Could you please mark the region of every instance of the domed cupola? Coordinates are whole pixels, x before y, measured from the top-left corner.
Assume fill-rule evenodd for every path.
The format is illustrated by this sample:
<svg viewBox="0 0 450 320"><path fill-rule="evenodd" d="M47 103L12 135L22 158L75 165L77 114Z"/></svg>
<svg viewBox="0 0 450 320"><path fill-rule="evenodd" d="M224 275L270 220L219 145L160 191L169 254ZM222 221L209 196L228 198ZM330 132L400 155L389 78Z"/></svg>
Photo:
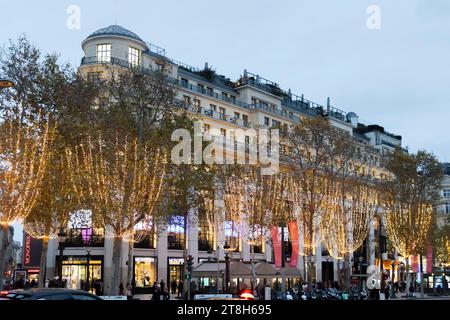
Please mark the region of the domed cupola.
<svg viewBox="0 0 450 320"><path fill-rule="evenodd" d="M98 30L89 35L82 43L83 50L87 43L94 40L98 40L110 38L115 38L127 40L130 40L139 44L144 48L148 50L148 47L144 40L143 40L137 35L133 32L121 26L117 25L112 25Z"/></svg>

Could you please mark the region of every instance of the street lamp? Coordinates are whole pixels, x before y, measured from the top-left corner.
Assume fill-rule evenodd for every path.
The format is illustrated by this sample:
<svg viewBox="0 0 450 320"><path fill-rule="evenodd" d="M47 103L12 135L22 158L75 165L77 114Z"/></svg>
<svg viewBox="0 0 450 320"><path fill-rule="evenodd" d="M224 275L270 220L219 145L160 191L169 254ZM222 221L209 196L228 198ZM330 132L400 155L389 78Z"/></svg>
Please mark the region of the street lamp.
<svg viewBox="0 0 450 320"><path fill-rule="evenodd" d="M64 228L60 228L60 229L57 235L58 236L59 246L59 272L58 270L59 275L60 287L63 287L63 279L62 281L63 274L63 270L62 272L63 266L63 253L65 245L65 242L67 237L67 233L66 233Z"/></svg>
<svg viewBox="0 0 450 320"><path fill-rule="evenodd" d="M15 84L12 80L8 79L0 78L0 89L10 88L15 86Z"/></svg>
<svg viewBox="0 0 450 320"><path fill-rule="evenodd" d="M230 279L230 259L229 252L230 246L227 241L225 243L223 248L225 252L225 261L226 265L225 276L225 289L226 293L229 293Z"/></svg>

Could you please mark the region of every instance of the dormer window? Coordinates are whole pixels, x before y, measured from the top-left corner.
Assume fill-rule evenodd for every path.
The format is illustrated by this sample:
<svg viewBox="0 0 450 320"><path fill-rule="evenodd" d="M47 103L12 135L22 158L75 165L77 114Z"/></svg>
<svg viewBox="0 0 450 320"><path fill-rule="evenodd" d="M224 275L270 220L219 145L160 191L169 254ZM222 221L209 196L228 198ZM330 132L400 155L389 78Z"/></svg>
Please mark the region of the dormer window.
<svg viewBox="0 0 450 320"><path fill-rule="evenodd" d="M133 48L134 47L129 47L128 61L131 66L134 67L139 66L140 64L140 53L139 49Z"/></svg>
<svg viewBox="0 0 450 320"><path fill-rule="evenodd" d="M97 46L97 61L100 62L110 62L111 60L111 44L100 44L98 45Z"/></svg>

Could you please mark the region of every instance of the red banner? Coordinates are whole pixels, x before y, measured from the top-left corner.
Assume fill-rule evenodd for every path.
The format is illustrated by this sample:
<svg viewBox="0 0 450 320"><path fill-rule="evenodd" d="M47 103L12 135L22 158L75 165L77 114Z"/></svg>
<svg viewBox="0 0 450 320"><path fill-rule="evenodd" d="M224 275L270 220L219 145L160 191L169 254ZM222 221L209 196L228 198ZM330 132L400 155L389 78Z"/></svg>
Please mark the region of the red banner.
<svg viewBox="0 0 450 320"><path fill-rule="evenodd" d="M282 262L281 263L282 257L281 244L281 240L280 238L281 234L279 233L279 229L277 226L273 226L271 229L272 240L275 258L275 267L277 268L281 268Z"/></svg>
<svg viewBox="0 0 450 320"><path fill-rule="evenodd" d="M427 257L427 261L426 265L427 267L426 272L427 274L431 274L433 271L433 259L432 255L433 253L433 249L431 245L428 245L427 247L427 251L426 253Z"/></svg>
<svg viewBox="0 0 450 320"><path fill-rule="evenodd" d="M291 236L292 250L290 264L291 267L295 267L297 266L299 250L299 233L298 226L296 221L288 222L289 232Z"/></svg>

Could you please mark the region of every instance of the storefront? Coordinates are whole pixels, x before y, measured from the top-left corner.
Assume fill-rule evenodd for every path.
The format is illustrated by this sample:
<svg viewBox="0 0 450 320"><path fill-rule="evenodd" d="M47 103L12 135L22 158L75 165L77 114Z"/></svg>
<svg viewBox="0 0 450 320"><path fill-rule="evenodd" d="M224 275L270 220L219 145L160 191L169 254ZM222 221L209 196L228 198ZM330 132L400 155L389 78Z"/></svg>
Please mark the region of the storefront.
<svg viewBox="0 0 450 320"><path fill-rule="evenodd" d="M149 293L155 281L158 281L157 274L157 258L153 257L134 257L134 271L135 293L139 294L144 293Z"/></svg>
<svg viewBox="0 0 450 320"><path fill-rule="evenodd" d="M89 276L90 287L91 291L93 290L95 281L103 279L103 256L91 256L88 261L87 256L69 256L63 258L63 265L62 267L63 279L67 281L67 288L82 290L86 288L86 284Z"/></svg>
<svg viewBox="0 0 450 320"><path fill-rule="evenodd" d="M182 258L168 258L168 284L170 284L175 281L177 284L178 282L183 281L184 269L184 259Z"/></svg>

